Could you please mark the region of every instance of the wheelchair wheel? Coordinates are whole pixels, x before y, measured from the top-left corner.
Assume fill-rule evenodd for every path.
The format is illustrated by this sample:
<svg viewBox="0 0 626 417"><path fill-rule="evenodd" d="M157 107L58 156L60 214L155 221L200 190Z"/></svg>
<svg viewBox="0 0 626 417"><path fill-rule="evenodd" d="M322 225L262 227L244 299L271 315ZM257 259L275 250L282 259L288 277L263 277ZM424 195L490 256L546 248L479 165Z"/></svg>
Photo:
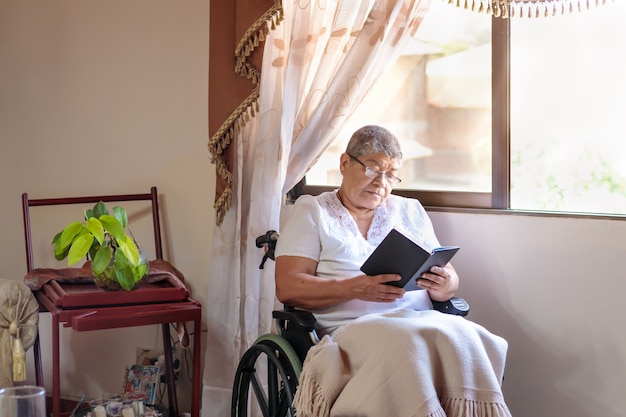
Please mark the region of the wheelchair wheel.
<svg viewBox="0 0 626 417"><path fill-rule="evenodd" d="M231 409L231 417L248 417L249 406L252 410L252 401L256 400L259 409L264 417L294 417L295 413L292 404L301 371L302 365L294 350L285 339L280 336L272 334L268 334L260 337L244 354L238 366L233 389ZM266 381L264 382L262 374L266 374Z"/></svg>

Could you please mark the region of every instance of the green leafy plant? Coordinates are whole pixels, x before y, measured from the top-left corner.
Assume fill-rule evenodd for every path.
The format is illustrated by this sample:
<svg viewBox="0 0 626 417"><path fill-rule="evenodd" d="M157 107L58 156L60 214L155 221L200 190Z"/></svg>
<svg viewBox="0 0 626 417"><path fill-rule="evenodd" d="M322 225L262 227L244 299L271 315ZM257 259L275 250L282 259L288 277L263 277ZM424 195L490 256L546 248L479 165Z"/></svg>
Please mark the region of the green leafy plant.
<svg viewBox="0 0 626 417"><path fill-rule="evenodd" d="M105 289L116 289L118 284L123 290L130 291L144 278L148 270L148 262L143 256L134 238L125 232L128 222L127 212L123 207L115 206L111 215L105 205L101 200L91 209L85 211L84 222L75 221L66 226L62 231L56 234L52 242L57 260L67 259L68 265L72 265L86 258L91 260L91 265L96 284Z"/></svg>

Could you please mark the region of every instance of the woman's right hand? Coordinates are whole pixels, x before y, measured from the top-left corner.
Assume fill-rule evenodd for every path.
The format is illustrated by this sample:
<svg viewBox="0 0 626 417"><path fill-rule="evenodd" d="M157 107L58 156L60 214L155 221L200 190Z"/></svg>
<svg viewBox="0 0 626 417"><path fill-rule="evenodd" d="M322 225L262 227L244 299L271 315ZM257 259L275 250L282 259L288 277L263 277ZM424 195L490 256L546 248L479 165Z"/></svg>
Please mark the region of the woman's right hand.
<svg viewBox="0 0 626 417"><path fill-rule="evenodd" d="M397 281L401 279L400 275L394 274L382 274L374 276L362 275L355 277L351 280L354 286L353 290L355 294L355 298L365 301L384 302L392 302L399 298L403 297L405 290L385 283L391 281Z"/></svg>

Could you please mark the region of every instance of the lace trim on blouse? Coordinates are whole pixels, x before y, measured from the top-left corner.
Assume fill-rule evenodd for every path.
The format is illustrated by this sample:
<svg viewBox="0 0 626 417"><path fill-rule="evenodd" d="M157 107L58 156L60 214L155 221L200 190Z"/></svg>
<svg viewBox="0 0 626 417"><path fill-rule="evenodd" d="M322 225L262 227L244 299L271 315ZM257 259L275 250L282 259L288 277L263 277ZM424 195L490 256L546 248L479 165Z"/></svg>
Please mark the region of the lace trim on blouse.
<svg viewBox="0 0 626 417"><path fill-rule="evenodd" d="M321 207L325 209L321 211L329 214L329 226L331 230L337 227L346 231L349 236L363 238L354 219L339 199L336 192L324 193L318 196L318 200ZM375 209L375 213L367 234L367 241L373 240L378 241L382 239L389 231L389 219L393 217L394 210L390 201L394 196L389 196L382 205Z"/></svg>

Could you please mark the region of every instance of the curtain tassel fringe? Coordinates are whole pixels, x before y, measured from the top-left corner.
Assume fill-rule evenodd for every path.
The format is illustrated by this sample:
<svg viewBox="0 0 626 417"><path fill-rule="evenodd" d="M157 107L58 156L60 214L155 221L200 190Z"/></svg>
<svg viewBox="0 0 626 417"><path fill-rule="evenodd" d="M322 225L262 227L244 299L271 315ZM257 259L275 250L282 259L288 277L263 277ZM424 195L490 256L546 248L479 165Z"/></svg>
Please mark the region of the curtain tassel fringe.
<svg viewBox="0 0 626 417"><path fill-rule="evenodd" d="M252 25L248 28L235 49L235 72L251 81L255 87L254 91L237 108L220 127L216 133L210 138L208 146L212 162L216 164L217 173L226 183L226 187L215 202L214 207L216 211L216 223L218 227L222 222L226 212L231 207L233 196L233 175L229 170L223 154L245 124L259 112L259 105L258 101L259 95L260 71L249 62L248 58L260 44L264 42L270 30L274 30L284 17L284 11L282 7L282 0L275 0L274 5L267 11Z"/></svg>
<svg viewBox="0 0 626 417"><path fill-rule="evenodd" d="M537 18L553 16L561 14L580 12L605 5L607 4L607 0L442 0L451 5L480 13L485 13L494 17L509 18L517 17L520 18Z"/></svg>

